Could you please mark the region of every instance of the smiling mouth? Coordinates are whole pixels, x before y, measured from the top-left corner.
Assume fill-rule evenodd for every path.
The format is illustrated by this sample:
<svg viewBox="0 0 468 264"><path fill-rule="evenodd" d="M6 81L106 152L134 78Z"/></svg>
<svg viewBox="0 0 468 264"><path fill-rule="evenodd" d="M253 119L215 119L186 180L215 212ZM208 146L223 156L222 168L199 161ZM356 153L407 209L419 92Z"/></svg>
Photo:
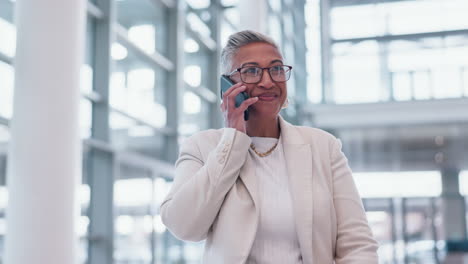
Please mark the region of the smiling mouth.
<svg viewBox="0 0 468 264"><path fill-rule="evenodd" d="M262 94L258 96L259 100L264 101L272 101L276 99L277 99L278 96L274 94Z"/></svg>

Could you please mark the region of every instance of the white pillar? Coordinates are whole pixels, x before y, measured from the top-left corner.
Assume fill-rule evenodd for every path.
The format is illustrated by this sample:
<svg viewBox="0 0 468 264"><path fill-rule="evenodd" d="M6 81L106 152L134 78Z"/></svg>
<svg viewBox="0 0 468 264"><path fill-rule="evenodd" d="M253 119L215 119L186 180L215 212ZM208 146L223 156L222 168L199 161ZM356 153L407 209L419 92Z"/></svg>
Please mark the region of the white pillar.
<svg viewBox="0 0 468 264"><path fill-rule="evenodd" d="M9 149L7 182L9 194L9 201L7 211L7 227L5 257L5 264L39 263L44 264L70 264L76 262L76 255L77 238L74 226L78 213L78 206L75 193L81 174L81 143L79 135L78 115L79 99L79 73L83 55L86 12L86 0L44 0L40 1L17 0L16 5L17 45L15 61L15 84L14 109L11 127L12 136Z"/></svg>
<svg viewBox="0 0 468 264"><path fill-rule="evenodd" d="M240 0L238 6L239 11L240 15L240 30L253 30L262 33L266 34L268 29L268 5L267 0Z"/></svg>

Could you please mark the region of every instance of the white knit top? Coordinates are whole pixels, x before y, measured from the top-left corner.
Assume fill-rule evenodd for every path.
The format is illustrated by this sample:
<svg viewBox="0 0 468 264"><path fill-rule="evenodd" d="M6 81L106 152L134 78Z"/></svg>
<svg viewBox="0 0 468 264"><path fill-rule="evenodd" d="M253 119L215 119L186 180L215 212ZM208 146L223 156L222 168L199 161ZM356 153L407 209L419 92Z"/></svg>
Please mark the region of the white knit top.
<svg viewBox="0 0 468 264"><path fill-rule="evenodd" d="M250 254L247 260L246 264L282 263L295 264L302 264L302 259L296 231L292 203L292 199L289 190L288 177L283 148L281 144L281 140L274 138L256 137L252 137L252 142L258 152L264 153L273 147L276 142L278 142L277 146L271 154L265 157L260 157L250 148L249 153L255 164L255 172L258 184L259 203L258 201L260 219L256 235Z"/></svg>

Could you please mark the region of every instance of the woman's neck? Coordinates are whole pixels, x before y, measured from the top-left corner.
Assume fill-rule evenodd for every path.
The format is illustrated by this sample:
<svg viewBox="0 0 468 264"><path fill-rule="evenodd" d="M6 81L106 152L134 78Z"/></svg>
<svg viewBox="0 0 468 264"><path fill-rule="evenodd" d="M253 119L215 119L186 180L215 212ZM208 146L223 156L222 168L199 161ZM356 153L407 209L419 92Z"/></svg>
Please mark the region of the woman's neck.
<svg viewBox="0 0 468 264"><path fill-rule="evenodd" d="M251 137L266 137L279 138L280 134L279 117L277 116L274 117L269 119L267 118L257 118L253 116L251 116L247 122L246 126L247 134Z"/></svg>

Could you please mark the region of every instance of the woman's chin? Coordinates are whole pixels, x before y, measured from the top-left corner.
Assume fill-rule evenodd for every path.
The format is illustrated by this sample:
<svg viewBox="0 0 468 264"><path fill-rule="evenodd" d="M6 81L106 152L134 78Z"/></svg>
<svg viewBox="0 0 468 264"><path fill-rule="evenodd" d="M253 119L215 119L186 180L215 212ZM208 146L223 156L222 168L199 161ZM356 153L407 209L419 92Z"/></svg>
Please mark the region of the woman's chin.
<svg viewBox="0 0 468 264"><path fill-rule="evenodd" d="M250 111L252 115L254 115L257 117L272 117L277 116L281 109L278 105L261 106L257 106L256 104L255 108L251 107Z"/></svg>

